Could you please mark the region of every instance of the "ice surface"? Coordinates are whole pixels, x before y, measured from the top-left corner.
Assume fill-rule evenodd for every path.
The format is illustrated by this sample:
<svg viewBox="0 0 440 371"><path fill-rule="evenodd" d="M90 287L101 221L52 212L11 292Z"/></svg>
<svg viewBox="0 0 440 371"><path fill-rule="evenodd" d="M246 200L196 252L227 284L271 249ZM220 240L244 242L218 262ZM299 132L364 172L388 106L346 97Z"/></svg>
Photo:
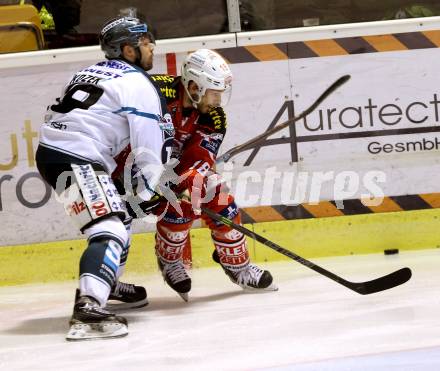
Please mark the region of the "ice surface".
<svg viewBox="0 0 440 371"><path fill-rule="evenodd" d="M368 370L382 371L399 370L440 370L440 250L422 250L387 256L378 254L313 260L327 269L352 281L370 280L408 265L413 271L413 278L402 286L380 293L362 296L294 262L270 263L263 266L273 273L280 290L276 292L258 293L246 293L229 281L220 268L197 269L192 272L193 286L188 303L183 302L163 281L159 274L131 277L137 283L147 286L150 305L142 309L124 313L129 322L129 336L121 339L69 343L64 340L73 303L75 282L7 287L0 288L0 370L129 370L297 370L301 371Z"/></svg>

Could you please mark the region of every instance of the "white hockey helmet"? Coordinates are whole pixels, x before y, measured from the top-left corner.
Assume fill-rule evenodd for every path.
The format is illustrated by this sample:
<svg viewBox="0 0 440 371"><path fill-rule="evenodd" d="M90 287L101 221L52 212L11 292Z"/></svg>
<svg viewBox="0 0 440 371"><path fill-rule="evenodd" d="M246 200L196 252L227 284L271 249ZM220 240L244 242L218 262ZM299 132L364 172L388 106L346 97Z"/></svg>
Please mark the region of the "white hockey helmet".
<svg viewBox="0 0 440 371"><path fill-rule="evenodd" d="M225 106L228 102L230 98L232 87L232 73L226 61L217 53L208 49L200 49L188 55L182 65L181 70L181 80L187 93L194 104L200 103L204 95L206 95L208 105ZM190 81L194 81L197 85L198 89L198 95L190 94L188 89ZM208 88L210 90L207 95Z"/></svg>

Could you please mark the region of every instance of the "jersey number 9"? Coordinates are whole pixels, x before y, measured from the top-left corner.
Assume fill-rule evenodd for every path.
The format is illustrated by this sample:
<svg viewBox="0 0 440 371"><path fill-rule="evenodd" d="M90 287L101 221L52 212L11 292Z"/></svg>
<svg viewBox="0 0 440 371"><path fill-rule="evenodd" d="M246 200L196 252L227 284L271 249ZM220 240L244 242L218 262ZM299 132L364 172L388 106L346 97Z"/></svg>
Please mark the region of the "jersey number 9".
<svg viewBox="0 0 440 371"><path fill-rule="evenodd" d="M96 103L102 95L104 91L99 87L95 85L85 84L77 84L68 88L65 94L58 104L50 106L52 110L59 113L67 113L75 109L81 109L86 110Z"/></svg>

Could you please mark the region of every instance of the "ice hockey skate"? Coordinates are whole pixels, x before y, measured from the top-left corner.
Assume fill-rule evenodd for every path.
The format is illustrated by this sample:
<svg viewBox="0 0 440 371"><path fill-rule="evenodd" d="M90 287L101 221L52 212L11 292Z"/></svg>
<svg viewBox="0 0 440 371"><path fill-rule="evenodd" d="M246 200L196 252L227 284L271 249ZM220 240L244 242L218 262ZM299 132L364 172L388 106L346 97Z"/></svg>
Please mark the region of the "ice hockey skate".
<svg viewBox="0 0 440 371"><path fill-rule="evenodd" d="M160 258L157 258L158 265L166 282L171 288L177 292L184 301L188 302L188 294L191 289L191 279L187 273L184 266L182 261L178 260L172 263L163 262Z"/></svg>
<svg viewBox="0 0 440 371"><path fill-rule="evenodd" d="M269 271L260 269L259 267L251 263L250 263L242 269L238 271L233 271L228 269L221 264L218 253L215 249L212 255L214 261L221 265L225 273L230 279L233 283L238 285L246 290L253 291L277 291L278 287L273 283L273 277Z"/></svg>
<svg viewBox="0 0 440 371"><path fill-rule="evenodd" d="M124 317L118 316L100 307L99 303L94 298L87 296L78 296L78 289L71 321L70 319L70 328L66 337L66 340L71 341L76 341L102 339L118 338L128 335L128 330L127 322Z"/></svg>
<svg viewBox="0 0 440 371"><path fill-rule="evenodd" d="M140 308L148 305L147 293L144 287L118 281L112 288L112 289L107 302L106 309L113 310L122 310Z"/></svg>

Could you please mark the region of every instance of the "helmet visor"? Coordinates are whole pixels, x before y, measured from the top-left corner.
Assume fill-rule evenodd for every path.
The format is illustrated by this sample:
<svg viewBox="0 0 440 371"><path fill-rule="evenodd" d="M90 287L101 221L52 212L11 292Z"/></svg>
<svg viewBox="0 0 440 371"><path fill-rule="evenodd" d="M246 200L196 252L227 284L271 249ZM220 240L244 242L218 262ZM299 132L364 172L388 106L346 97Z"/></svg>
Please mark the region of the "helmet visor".
<svg viewBox="0 0 440 371"><path fill-rule="evenodd" d="M152 42L150 37L148 35L144 35L140 37L137 44L138 47L142 45L148 46L152 52L154 50L156 45L154 41Z"/></svg>
<svg viewBox="0 0 440 371"><path fill-rule="evenodd" d="M207 89L205 92L203 101L206 104L213 107L223 107L227 105L230 99L232 91L232 87L228 86L225 90L221 90Z"/></svg>

